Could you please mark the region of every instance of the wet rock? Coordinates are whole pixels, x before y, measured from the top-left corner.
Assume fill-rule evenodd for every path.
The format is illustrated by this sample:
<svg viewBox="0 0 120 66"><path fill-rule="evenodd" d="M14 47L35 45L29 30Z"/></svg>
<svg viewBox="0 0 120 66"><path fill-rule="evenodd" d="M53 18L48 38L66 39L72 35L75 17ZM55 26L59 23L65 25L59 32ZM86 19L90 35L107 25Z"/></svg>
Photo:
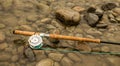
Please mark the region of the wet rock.
<svg viewBox="0 0 120 66"><path fill-rule="evenodd" d="M11 56L10 54L0 54L0 61L6 61L10 60Z"/></svg>
<svg viewBox="0 0 120 66"><path fill-rule="evenodd" d="M71 61L68 57L64 57L61 61L61 66L73 66L73 61Z"/></svg>
<svg viewBox="0 0 120 66"><path fill-rule="evenodd" d="M112 10L114 11L112 12L118 13L116 14L120 15L120 8L116 8Z"/></svg>
<svg viewBox="0 0 120 66"><path fill-rule="evenodd" d="M56 63L55 61L54 66L60 66L60 65L57 61Z"/></svg>
<svg viewBox="0 0 120 66"><path fill-rule="evenodd" d="M25 56L30 60L28 61L35 61L36 57L35 59L35 55L32 49L30 48L25 48L24 52Z"/></svg>
<svg viewBox="0 0 120 66"><path fill-rule="evenodd" d="M50 58L56 61L59 61L63 58L64 54L56 53L51 53L47 56Z"/></svg>
<svg viewBox="0 0 120 66"><path fill-rule="evenodd" d="M5 39L5 34L2 32L0 32L0 42L3 42Z"/></svg>
<svg viewBox="0 0 120 66"><path fill-rule="evenodd" d="M8 44L6 43L1 43L0 46L0 50L3 50L8 47Z"/></svg>
<svg viewBox="0 0 120 66"><path fill-rule="evenodd" d="M110 48L106 46L102 46L104 47L101 47L101 51L104 52L109 52L110 50Z"/></svg>
<svg viewBox="0 0 120 66"><path fill-rule="evenodd" d="M21 25L20 28L21 30L25 30L32 31L33 29L31 26L27 25Z"/></svg>
<svg viewBox="0 0 120 66"><path fill-rule="evenodd" d="M91 34L89 35L94 35L99 36L97 35L102 35L102 32L101 32L96 29L90 28L92 29L88 29L86 33Z"/></svg>
<svg viewBox="0 0 120 66"><path fill-rule="evenodd" d="M25 40L23 39L15 39L13 42L18 45L24 45L25 44Z"/></svg>
<svg viewBox="0 0 120 66"><path fill-rule="evenodd" d="M11 61L13 62L17 62L19 60L19 56L18 55L14 55L13 57L12 55Z"/></svg>
<svg viewBox="0 0 120 66"><path fill-rule="evenodd" d="M79 42L75 44L75 49L82 51L91 51L90 45L89 47L87 44L86 44L82 42Z"/></svg>
<svg viewBox="0 0 120 66"><path fill-rule="evenodd" d="M44 18L39 21L42 23L50 23L51 22L51 18Z"/></svg>
<svg viewBox="0 0 120 66"><path fill-rule="evenodd" d="M60 20L64 25L70 26L74 26L79 24L80 18L80 14L77 12L71 9L60 9L56 11L56 18Z"/></svg>
<svg viewBox="0 0 120 66"><path fill-rule="evenodd" d="M43 15L44 14L48 15L51 11L50 7L48 5L41 3L40 3L36 4L36 5L39 10L39 13L40 11Z"/></svg>
<svg viewBox="0 0 120 66"><path fill-rule="evenodd" d="M95 27L98 22L99 18L96 14L90 13L87 14L86 15L85 13L84 18L90 26Z"/></svg>
<svg viewBox="0 0 120 66"><path fill-rule="evenodd" d="M53 66L54 65L54 61L53 60L46 58L48 59L44 59L40 61L35 65L38 66L47 66L45 65L49 66Z"/></svg>
<svg viewBox="0 0 120 66"><path fill-rule="evenodd" d="M43 59L47 58L47 57L44 50L34 50L34 52L36 56L36 60L39 61Z"/></svg>
<svg viewBox="0 0 120 66"><path fill-rule="evenodd" d="M0 23L0 29L2 29L6 27L4 24Z"/></svg>
<svg viewBox="0 0 120 66"><path fill-rule="evenodd" d="M119 16L117 18L116 16L116 20L118 21L119 24L120 22L120 16Z"/></svg>
<svg viewBox="0 0 120 66"><path fill-rule="evenodd" d="M107 3L103 5L102 4L101 9L105 11L114 9L114 8L118 6L114 3Z"/></svg>
<svg viewBox="0 0 120 66"><path fill-rule="evenodd" d="M19 46L21 47L18 47L17 51L19 54L23 54L24 48L24 46Z"/></svg>
<svg viewBox="0 0 120 66"><path fill-rule="evenodd" d="M34 22L38 19L38 15L32 14L31 14L27 16L26 20L30 22Z"/></svg>
<svg viewBox="0 0 120 66"><path fill-rule="evenodd" d="M107 28L108 24L100 23L101 24L97 24L96 27L99 28Z"/></svg>
<svg viewBox="0 0 120 66"><path fill-rule="evenodd" d="M81 58L75 54L73 53L68 53L68 57L72 60L76 62L80 62L81 60Z"/></svg>
<svg viewBox="0 0 120 66"><path fill-rule="evenodd" d="M96 9L95 7L89 7L87 10L88 13L95 13Z"/></svg>
<svg viewBox="0 0 120 66"><path fill-rule="evenodd" d="M78 6L74 6L72 9L80 13L81 11L82 13L85 9L85 8Z"/></svg>
<svg viewBox="0 0 120 66"><path fill-rule="evenodd" d="M102 50L98 47L95 47L91 49L93 50L91 51L96 52L100 52Z"/></svg>
<svg viewBox="0 0 120 66"><path fill-rule="evenodd" d="M0 62L0 66L9 66L9 63L7 62Z"/></svg>
<svg viewBox="0 0 120 66"><path fill-rule="evenodd" d="M7 1L2 0L2 3L1 3L4 10L6 11L10 9L11 9L13 0L5 0Z"/></svg>

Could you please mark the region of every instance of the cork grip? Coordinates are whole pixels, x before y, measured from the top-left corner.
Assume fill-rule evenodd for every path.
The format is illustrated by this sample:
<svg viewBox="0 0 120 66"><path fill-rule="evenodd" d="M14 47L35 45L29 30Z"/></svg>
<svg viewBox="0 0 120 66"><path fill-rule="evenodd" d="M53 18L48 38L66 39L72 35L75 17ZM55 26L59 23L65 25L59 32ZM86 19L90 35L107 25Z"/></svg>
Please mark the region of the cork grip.
<svg viewBox="0 0 120 66"><path fill-rule="evenodd" d="M96 39L84 38L77 37L71 36L66 36L53 34L50 34L51 39L52 38L56 38L68 40L73 40L78 41L89 42L100 43L100 39Z"/></svg>
<svg viewBox="0 0 120 66"><path fill-rule="evenodd" d="M54 34L49 34L50 39L51 38L58 39L71 40L79 41L88 42L100 43L100 39L96 39L84 38L77 37L71 36L67 36ZM16 34L24 35L29 36L36 34L40 34L37 32L38 33L34 32L31 32L18 30L14 30L13 33Z"/></svg>

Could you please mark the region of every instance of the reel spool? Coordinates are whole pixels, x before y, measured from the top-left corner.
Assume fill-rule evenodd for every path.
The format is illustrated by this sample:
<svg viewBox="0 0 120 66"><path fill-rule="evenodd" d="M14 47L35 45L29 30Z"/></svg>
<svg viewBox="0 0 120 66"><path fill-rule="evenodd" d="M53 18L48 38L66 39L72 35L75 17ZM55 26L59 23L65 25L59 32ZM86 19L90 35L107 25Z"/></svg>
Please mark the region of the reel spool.
<svg viewBox="0 0 120 66"><path fill-rule="evenodd" d="M41 36L39 35L32 35L28 40L30 47L34 49L40 49L43 45L43 41Z"/></svg>

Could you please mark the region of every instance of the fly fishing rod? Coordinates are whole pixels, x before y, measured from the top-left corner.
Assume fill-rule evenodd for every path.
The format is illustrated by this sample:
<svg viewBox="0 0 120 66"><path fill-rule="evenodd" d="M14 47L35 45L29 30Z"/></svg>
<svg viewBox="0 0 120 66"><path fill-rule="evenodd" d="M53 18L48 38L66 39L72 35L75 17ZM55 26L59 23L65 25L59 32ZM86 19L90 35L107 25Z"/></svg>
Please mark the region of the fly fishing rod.
<svg viewBox="0 0 120 66"><path fill-rule="evenodd" d="M120 43L116 42L103 41L99 39L83 38L71 36L69 36L54 34L49 34L37 32L21 31L22 30L15 30L14 29L13 34L17 34L22 35L31 36L28 41L31 47L34 48L32 47L37 47L37 49L39 44L39 47L42 47L43 44L41 43L43 42L42 37L47 37L57 39L71 40L77 41L88 42L99 43L97 44L104 43L118 45L120 45Z"/></svg>

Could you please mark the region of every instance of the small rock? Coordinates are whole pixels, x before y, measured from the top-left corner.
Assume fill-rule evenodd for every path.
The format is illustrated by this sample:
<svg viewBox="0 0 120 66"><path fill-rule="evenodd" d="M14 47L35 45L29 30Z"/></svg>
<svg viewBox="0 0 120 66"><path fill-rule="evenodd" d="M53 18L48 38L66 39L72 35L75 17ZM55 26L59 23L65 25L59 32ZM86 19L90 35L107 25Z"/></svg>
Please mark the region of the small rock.
<svg viewBox="0 0 120 66"><path fill-rule="evenodd" d="M81 11L82 13L85 9L85 8L78 6L76 6L72 8L74 10L80 13Z"/></svg>
<svg viewBox="0 0 120 66"><path fill-rule="evenodd" d="M95 47L91 49L93 50L91 51L96 52L100 52L102 50L98 47Z"/></svg>
<svg viewBox="0 0 120 66"><path fill-rule="evenodd" d="M113 66L120 66L120 61L119 63L120 59L120 58L116 56L110 56L112 57L108 57L107 60L113 64Z"/></svg>
<svg viewBox="0 0 120 66"><path fill-rule="evenodd" d="M87 14L86 15L85 13L84 18L90 26L95 27L98 22L99 18L96 14L90 13Z"/></svg>
<svg viewBox="0 0 120 66"><path fill-rule="evenodd" d="M101 23L103 24L97 24L96 27L99 28L105 28L109 25L107 24Z"/></svg>
<svg viewBox="0 0 120 66"><path fill-rule="evenodd" d="M89 51L90 52L91 51L91 47L84 43L80 42L79 42L75 44L75 48L78 50L83 51Z"/></svg>
<svg viewBox="0 0 120 66"><path fill-rule="evenodd" d="M25 40L23 39L15 39L13 42L16 44L21 45L25 44Z"/></svg>
<svg viewBox="0 0 120 66"><path fill-rule="evenodd" d="M54 66L60 66L60 65L57 61L56 63L55 61Z"/></svg>
<svg viewBox="0 0 120 66"><path fill-rule="evenodd" d="M110 48L106 46L102 46L104 47L101 47L101 51L104 52L109 52L110 50Z"/></svg>
<svg viewBox="0 0 120 66"><path fill-rule="evenodd" d="M25 30L32 31L33 29L31 26L27 25L21 25L20 28L21 30Z"/></svg>
<svg viewBox="0 0 120 66"><path fill-rule="evenodd" d="M1 3L4 10L8 10L11 9L13 0L5 0L7 1L2 0L4 1Z"/></svg>
<svg viewBox="0 0 120 66"><path fill-rule="evenodd" d="M18 61L19 59L18 55L14 55L13 57L12 55L11 61L14 62Z"/></svg>
<svg viewBox="0 0 120 66"><path fill-rule="evenodd" d="M120 15L120 8L117 8L113 9L113 11L114 12Z"/></svg>
<svg viewBox="0 0 120 66"><path fill-rule="evenodd" d="M119 16L115 18L117 19L116 20L120 23L120 16Z"/></svg>
<svg viewBox="0 0 120 66"><path fill-rule="evenodd" d="M114 3L107 3L103 5L102 4L101 9L105 11L114 9L114 8L118 6Z"/></svg>
<svg viewBox="0 0 120 66"><path fill-rule="evenodd" d="M39 20L43 23L50 23L51 22L51 18L46 18Z"/></svg>
<svg viewBox="0 0 120 66"><path fill-rule="evenodd" d="M7 62L0 62L0 66L9 66L9 63Z"/></svg>
<svg viewBox="0 0 120 66"><path fill-rule="evenodd" d="M0 61L6 61L10 60L11 56L10 54L0 54Z"/></svg>
<svg viewBox="0 0 120 66"><path fill-rule="evenodd" d="M34 50L34 52L36 56L36 60L39 61L43 59L47 58L47 57L44 50Z"/></svg>
<svg viewBox="0 0 120 66"><path fill-rule="evenodd" d="M25 19L31 22L35 22L38 18L38 15L35 15L32 14L28 15L29 16Z"/></svg>
<svg viewBox="0 0 120 66"><path fill-rule="evenodd" d="M2 32L0 32L0 42L3 42L5 39L5 34Z"/></svg>
<svg viewBox="0 0 120 66"><path fill-rule="evenodd" d="M35 55L32 49L30 48L25 48L24 52L25 56L30 60L28 61L35 61L36 57L35 59Z"/></svg>
<svg viewBox="0 0 120 66"><path fill-rule="evenodd" d="M70 26L74 26L79 24L80 18L80 14L77 12L71 9L60 9L56 11L56 18L60 20L64 25Z"/></svg>
<svg viewBox="0 0 120 66"><path fill-rule="evenodd" d="M95 13L96 9L95 7L89 7L87 10L88 13Z"/></svg>
<svg viewBox="0 0 120 66"><path fill-rule="evenodd" d="M64 57L61 61L61 66L73 66L73 61L71 61L68 57Z"/></svg>
<svg viewBox="0 0 120 66"><path fill-rule="evenodd" d="M5 25L0 23L0 29L2 29L6 27Z"/></svg>
<svg viewBox="0 0 120 66"><path fill-rule="evenodd" d="M87 33L91 35L98 36L98 35L102 35L102 32L101 32L96 29L90 28L92 29L88 29L86 33Z"/></svg>
<svg viewBox="0 0 120 66"><path fill-rule="evenodd" d="M17 50L19 51L17 51L19 54L23 54L24 48L24 46L20 46L20 48L19 46Z"/></svg>
<svg viewBox="0 0 120 66"><path fill-rule="evenodd" d="M76 62L80 62L81 60L81 58L75 54L73 53L68 53L68 57L72 60Z"/></svg>
<svg viewBox="0 0 120 66"><path fill-rule="evenodd" d="M44 59L40 61L35 65L38 66L47 66L45 65L49 66L53 66L54 65L54 61L53 60L46 58L48 59Z"/></svg>
<svg viewBox="0 0 120 66"><path fill-rule="evenodd" d="M3 50L8 47L8 44L7 43L3 43L1 44L0 45L0 50Z"/></svg>
<svg viewBox="0 0 120 66"><path fill-rule="evenodd" d="M51 53L47 56L50 58L56 61L59 61L63 58L64 54L56 53Z"/></svg>

